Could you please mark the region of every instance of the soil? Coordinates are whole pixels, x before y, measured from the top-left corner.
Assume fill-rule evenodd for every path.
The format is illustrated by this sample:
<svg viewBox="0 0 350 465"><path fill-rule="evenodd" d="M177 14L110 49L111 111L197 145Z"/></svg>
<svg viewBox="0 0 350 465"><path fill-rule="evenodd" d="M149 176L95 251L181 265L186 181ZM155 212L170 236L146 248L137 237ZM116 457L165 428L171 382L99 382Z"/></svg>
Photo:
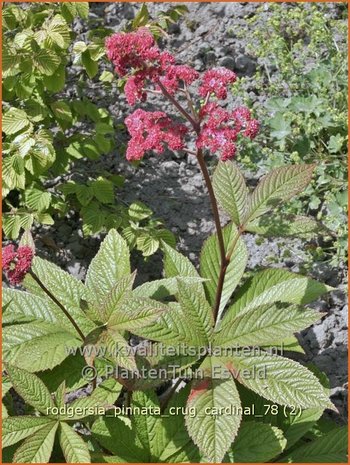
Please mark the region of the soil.
<svg viewBox="0 0 350 465"><path fill-rule="evenodd" d="M117 150L95 162L81 162L74 167L73 172L85 176L103 170L126 176L125 186L118 194L123 201L130 202L138 199L146 203L177 237L179 250L188 256L196 265L203 240L215 230L207 193L196 161L192 156L166 153L160 157L154 156L144 160L137 169L125 161L121 150ZM247 19L261 6L257 3L188 3L189 13L179 24L171 27L168 39L163 40L163 44L174 52L179 62L188 63L201 72L214 64L231 68L241 76L252 76L259 65L251 56L247 55L245 38L237 38L235 31L247 27ZM345 422L347 407L347 301L345 292L346 266L335 269L324 263L315 263L312 270L312 276L338 289L312 305L326 314L319 323L302 332L300 340L306 354L300 358L306 362L311 362L329 376L332 400L339 410L338 421ZM72 212L65 220L57 221L53 227L38 228L35 234L39 254L57 263L78 278L83 279L90 260L97 252L101 237L83 238L80 221ZM247 234L245 238L250 255L248 267L282 267L298 272L302 264L307 260L304 241L287 239L269 239L258 241L255 236ZM133 18L140 5L136 3L90 3L91 21L89 25L77 19L74 28L77 35L76 40L84 40L88 28L101 23L115 30L120 30L126 21ZM118 122L122 122L130 110L123 95L107 93L97 80L89 83L85 94L100 106L108 108ZM139 268L137 282L160 278L161 273L161 254L157 253L146 262L136 253L133 266ZM72 66L66 96L72 96L75 92L75 70ZM152 15L169 7L169 4L147 3ZM264 3L259 23L263 25L269 15L269 3ZM251 92L251 96L256 105L264 102L264 96ZM329 14L337 16L337 5L329 3ZM254 183L257 178L250 173L246 173L249 182ZM172 112L171 108L162 104L162 108ZM290 8L288 4L281 4L280 8ZM121 134L121 141L125 142L125 135ZM234 103L229 98L228 105ZM57 178L58 184L63 178ZM254 89L253 81L250 88Z"/></svg>

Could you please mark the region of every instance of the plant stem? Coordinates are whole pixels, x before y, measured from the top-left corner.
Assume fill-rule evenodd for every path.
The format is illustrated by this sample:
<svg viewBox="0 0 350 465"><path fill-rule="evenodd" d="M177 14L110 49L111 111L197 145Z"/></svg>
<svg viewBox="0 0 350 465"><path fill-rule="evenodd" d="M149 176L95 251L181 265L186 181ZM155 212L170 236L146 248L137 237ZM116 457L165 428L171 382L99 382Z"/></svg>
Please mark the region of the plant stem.
<svg viewBox="0 0 350 465"><path fill-rule="evenodd" d="M192 118L191 116L180 104L166 89L160 81L158 79L157 83L165 97L175 106L178 110L191 124L196 132L200 131L199 130L199 123Z"/></svg>
<svg viewBox="0 0 350 465"><path fill-rule="evenodd" d="M85 340L85 336L66 308L59 301L45 286L36 274L31 270L29 272L30 275L45 293L63 312L72 324L79 335L83 341Z"/></svg>

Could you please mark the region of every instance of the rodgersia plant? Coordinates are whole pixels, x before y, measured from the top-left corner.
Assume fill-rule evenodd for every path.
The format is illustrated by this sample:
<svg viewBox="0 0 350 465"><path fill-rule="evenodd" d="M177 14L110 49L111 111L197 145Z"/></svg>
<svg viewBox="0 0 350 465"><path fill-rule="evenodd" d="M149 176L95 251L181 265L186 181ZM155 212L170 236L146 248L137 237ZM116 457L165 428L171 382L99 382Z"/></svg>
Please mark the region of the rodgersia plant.
<svg viewBox="0 0 350 465"><path fill-rule="evenodd" d="M243 281L248 255L243 233L283 229L287 220L271 221L275 207L303 190L311 179L314 165L283 166L266 175L251 193L233 157L245 137L255 138L259 125L247 108L225 109L219 104L227 95L227 88L235 82L235 73L223 68L210 69L201 76L187 65L177 65L173 56L159 49L149 31L144 27L136 32L115 34L107 40L107 51L118 75L126 79L125 92L130 105L146 100L151 91L170 102L183 118L177 122L163 110L147 111L139 108L125 118L130 137L126 155L128 160L139 160L148 152L163 153L165 149L189 151L196 156L208 190L217 231L206 240L201 251L199 272L187 258L165 243L161 245L164 255L164 278L135 287L127 243L115 230L110 231L90 265L84 283L39 257L34 257L23 284L27 291L4 289L4 353L9 384L41 415L22 417L9 417L4 420L4 445L10 447L23 440L13 458L15 462L48 462L58 430L61 451L68 462L105 462L229 462L304 461L308 457L313 461L344 461L345 449L344 429L320 430L317 440L305 444L301 438L319 419L326 408L334 409L323 376L282 355L284 351L302 352L294 333L317 321L323 314L304 306L332 289L320 282L279 268L262 270ZM296 235L317 231L317 224L309 218L299 217L293 226ZM64 394L92 382L92 394L68 404ZM91 430L92 440L70 428L78 420ZM205 158L216 154L220 159L211 178ZM231 218L222 228L218 206ZM143 338L135 348L130 345L130 335ZM199 101L194 101L190 91L197 93Z"/></svg>

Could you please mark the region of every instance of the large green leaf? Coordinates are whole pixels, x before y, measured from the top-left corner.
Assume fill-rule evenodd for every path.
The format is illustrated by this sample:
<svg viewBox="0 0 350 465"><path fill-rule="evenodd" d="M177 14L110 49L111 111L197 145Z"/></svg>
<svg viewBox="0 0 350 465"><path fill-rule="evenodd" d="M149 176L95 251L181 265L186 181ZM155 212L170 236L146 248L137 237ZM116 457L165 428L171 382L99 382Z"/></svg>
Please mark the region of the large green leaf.
<svg viewBox="0 0 350 465"><path fill-rule="evenodd" d="M313 236L318 233L324 231L324 227L321 226L321 224L311 217L290 215L282 217L278 217L274 215L270 216L268 215L260 217L249 223L245 226L245 231L256 233L261 235L282 237L286 236L307 237Z"/></svg>
<svg viewBox="0 0 350 465"><path fill-rule="evenodd" d="M8 417L2 421L2 443L3 447L7 447L12 445L31 435L38 430L49 423L55 423L55 421L50 418L46 417L22 416L17 417Z"/></svg>
<svg viewBox="0 0 350 465"><path fill-rule="evenodd" d="M152 298L156 300L162 300L167 297L171 295L176 295L178 292L178 277L173 277L171 278L166 278L147 282L137 287L133 291L133 295L135 296ZM199 277L181 277L181 280L186 282L189 284L198 284L204 281L204 279Z"/></svg>
<svg viewBox="0 0 350 465"><path fill-rule="evenodd" d="M326 408L334 408L328 397L326 390L312 372L303 366L296 362L279 356L266 354L246 356L239 354L231 357L226 357L226 365L236 379L247 387L261 396L278 404L298 408L311 408L315 407Z"/></svg>
<svg viewBox="0 0 350 465"><path fill-rule="evenodd" d="M55 405L50 394L50 393L42 381L35 375L27 371L5 363L5 368L16 392L29 404L40 412L46 415L50 414L50 410L55 407Z"/></svg>
<svg viewBox="0 0 350 465"><path fill-rule="evenodd" d="M287 442L283 435L283 432L277 427L266 424L253 421L243 422L241 425L233 445L227 455L227 461L234 463L264 463L269 461L280 454L284 449Z"/></svg>
<svg viewBox="0 0 350 465"><path fill-rule="evenodd" d="M191 277L198 278L200 277L196 269L189 259L171 247L163 241L162 244L162 248L164 252L164 272L166 278L171 278L179 276L182 277ZM199 292L204 294L204 290L202 284L198 283L197 287Z"/></svg>
<svg viewBox="0 0 350 465"><path fill-rule="evenodd" d="M147 462L151 462L155 459L157 460L156 452L157 448L155 443L158 423L161 421L161 417L151 413L146 415L137 413L137 409L145 409L144 411L156 412L159 408L159 402L156 394L152 391L137 391L133 393L132 400L132 405L135 409L135 413L132 417L131 422L132 426L137 433L138 438L144 449L145 453L149 454Z"/></svg>
<svg viewBox="0 0 350 465"><path fill-rule="evenodd" d="M195 339L199 339L199 343L202 347L208 345L213 331L214 323L213 315L211 307L201 293L198 292L197 285L190 285L185 281L178 277L178 291L177 298L180 305L185 316L187 324L193 328L198 335Z"/></svg>
<svg viewBox="0 0 350 465"><path fill-rule="evenodd" d="M154 300L145 298L130 297L130 298L123 300L119 305L117 309L113 312L108 321L108 328L120 330L128 330L133 332L136 334L142 334L142 328L147 325L155 321L161 314L167 310L166 305Z"/></svg>
<svg viewBox="0 0 350 465"><path fill-rule="evenodd" d="M265 269L255 274L252 278L248 279L235 295L235 303L229 308L225 317L225 325L228 325L235 316L242 313L265 304L270 304L280 302L295 304L308 304L333 288L307 277L300 275L281 269Z"/></svg>
<svg viewBox="0 0 350 465"><path fill-rule="evenodd" d="M315 165L308 165L303 164L299 165L293 165L280 167L273 170L263 177L251 195L247 210L248 210L244 222L247 223L260 216L275 207L280 203L285 201L304 190L310 182Z"/></svg>
<svg viewBox="0 0 350 465"><path fill-rule="evenodd" d="M88 300L88 293L83 283L56 265L38 257L34 257L32 269L40 280L51 293L66 309L74 319L82 331L86 334L93 330L95 326L86 316L81 307L81 300ZM25 287L35 294L46 297L51 303L53 302L30 275L27 275L24 281Z"/></svg>
<svg viewBox="0 0 350 465"><path fill-rule="evenodd" d="M289 463L348 463L347 457L348 441L348 436L347 427L345 426L340 428L335 428L323 436L298 448L294 449L281 458L278 462Z"/></svg>
<svg viewBox="0 0 350 465"><path fill-rule="evenodd" d="M51 323L58 324L64 328L68 328L71 329L71 324L67 318L55 305L48 302L45 298L22 291L6 288L2 289L3 306L8 305L3 315L3 322L6 323L18 321L20 317L30 317L28 318Z"/></svg>
<svg viewBox="0 0 350 465"><path fill-rule="evenodd" d="M291 336L294 332L299 331L319 320L322 315L318 312L311 309L306 309L300 306L295 305L287 307L285 306L281 307L274 304L265 304L250 310L237 316L226 325L224 317L221 329L215 339L215 344L222 346L259 346L269 344L282 339L287 336Z"/></svg>
<svg viewBox="0 0 350 465"><path fill-rule="evenodd" d="M164 462L173 463L175 458L174 454L177 454L177 462L186 461L183 459L179 460L180 455L187 455L187 448L190 447L196 457L196 459L191 462L199 462L199 455L198 451L192 442L186 429L184 417L185 406L189 393L190 383L184 388L182 389L171 398L162 418L157 424L153 448L155 458L159 462Z"/></svg>
<svg viewBox="0 0 350 465"><path fill-rule="evenodd" d="M61 62L60 58L54 51L46 49L42 49L34 54L32 58L34 66L38 69L38 71L44 75L50 76L54 74Z"/></svg>
<svg viewBox="0 0 350 465"><path fill-rule="evenodd" d="M227 268L224 281L219 311L220 316L236 287L240 281L245 269L248 257L247 249L242 238L238 234L236 227L232 223L223 229L224 242L226 253L230 252L233 247L233 252L231 256L230 262ZM215 304L216 294L219 278L221 262L221 258L217 235L216 233L208 238L205 242L201 252L200 265L201 274L203 278L207 278L209 281L203 283L206 290L208 301L212 306Z"/></svg>
<svg viewBox="0 0 350 465"><path fill-rule="evenodd" d="M111 230L103 241L97 254L91 262L88 269L85 284L95 295L97 303L102 303L105 296L116 284L119 279L127 275L130 275L130 256L127 244L123 238L118 234L116 230Z"/></svg>
<svg viewBox="0 0 350 465"><path fill-rule="evenodd" d="M52 451L56 432L58 425L56 421L45 426L26 439L17 450L13 459L14 463L47 463L49 462Z"/></svg>
<svg viewBox="0 0 350 465"><path fill-rule="evenodd" d="M118 307L123 300L126 296L130 295L135 277L134 272L133 274L120 278L115 285L106 296L104 302L102 306L98 306L96 310L100 317L100 322L106 323L114 312L117 311Z"/></svg>
<svg viewBox="0 0 350 465"><path fill-rule="evenodd" d="M67 423L61 422L60 424L59 437L59 441L65 458L67 463L90 463L91 461L89 452L87 444L83 440L80 435L73 430Z"/></svg>
<svg viewBox="0 0 350 465"><path fill-rule="evenodd" d="M213 186L216 198L222 208L230 217L237 226L241 225L246 211L248 199L248 192L243 175L238 168L235 162L229 161L219 161L213 176Z"/></svg>
<svg viewBox="0 0 350 465"><path fill-rule="evenodd" d="M212 462L220 463L234 439L236 435L241 421L240 402L239 395L234 380L230 377L223 379L211 377L217 366L221 370L221 363L218 359L208 357L202 364L200 368L204 373L208 372L207 377L193 382L191 392L188 399L187 404L188 411L185 417L187 427L189 434L194 442L209 461ZM196 415L189 415L190 409L195 409ZM232 412L225 412L226 407L232 408Z"/></svg>
<svg viewBox="0 0 350 465"><path fill-rule="evenodd" d="M118 457L118 461L133 463L145 463L148 456L147 451L144 451L141 443L136 435L135 431L130 428L118 417L114 418L102 417L95 421L92 427L92 435L102 446L102 447Z"/></svg>
<svg viewBox="0 0 350 465"><path fill-rule="evenodd" d="M51 369L62 362L67 356L67 347L79 347L82 341L60 327L47 322L39 321L34 321L23 324L15 324L7 326L3 329L3 353L5 361L9 361L16 366L27 370L31 372L39 371L47 369Z"/></svg>

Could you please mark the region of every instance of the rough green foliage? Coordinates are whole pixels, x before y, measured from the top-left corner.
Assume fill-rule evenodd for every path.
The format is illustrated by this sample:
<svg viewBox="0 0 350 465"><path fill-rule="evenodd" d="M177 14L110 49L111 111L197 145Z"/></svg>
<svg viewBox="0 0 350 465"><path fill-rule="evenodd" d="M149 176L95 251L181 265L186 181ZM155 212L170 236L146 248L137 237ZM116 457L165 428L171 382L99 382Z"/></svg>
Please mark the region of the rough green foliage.
<svg viewBox="0 0 350 465"><path fill-rule="evenodd" d="M298 5L289 9L277 4L269 4L269 16L265 16L263 9L258 9L255 15L247 20L247 28L243 31L248 43L247 52L257 59L258 67L254 77L242 79L240 89L254 81L254 87L259 93L268 97L265 105L256 106L257 117L265 123L260 136L238 160L251 170L261 168L265 170L291 163L316 163L314 179L303 196L281 207L282 214L303 215L310 212L315 219L322 221L329 230L322 233L328 243L323 248L319 247L313 252L316 258L330 261L334 265L346 260L347 246L347 230L346 226L347 204L347 13L345 5L339 5L337 17L329 12L330 4ZM248 93L243 96L249 105Z"/></svg>

